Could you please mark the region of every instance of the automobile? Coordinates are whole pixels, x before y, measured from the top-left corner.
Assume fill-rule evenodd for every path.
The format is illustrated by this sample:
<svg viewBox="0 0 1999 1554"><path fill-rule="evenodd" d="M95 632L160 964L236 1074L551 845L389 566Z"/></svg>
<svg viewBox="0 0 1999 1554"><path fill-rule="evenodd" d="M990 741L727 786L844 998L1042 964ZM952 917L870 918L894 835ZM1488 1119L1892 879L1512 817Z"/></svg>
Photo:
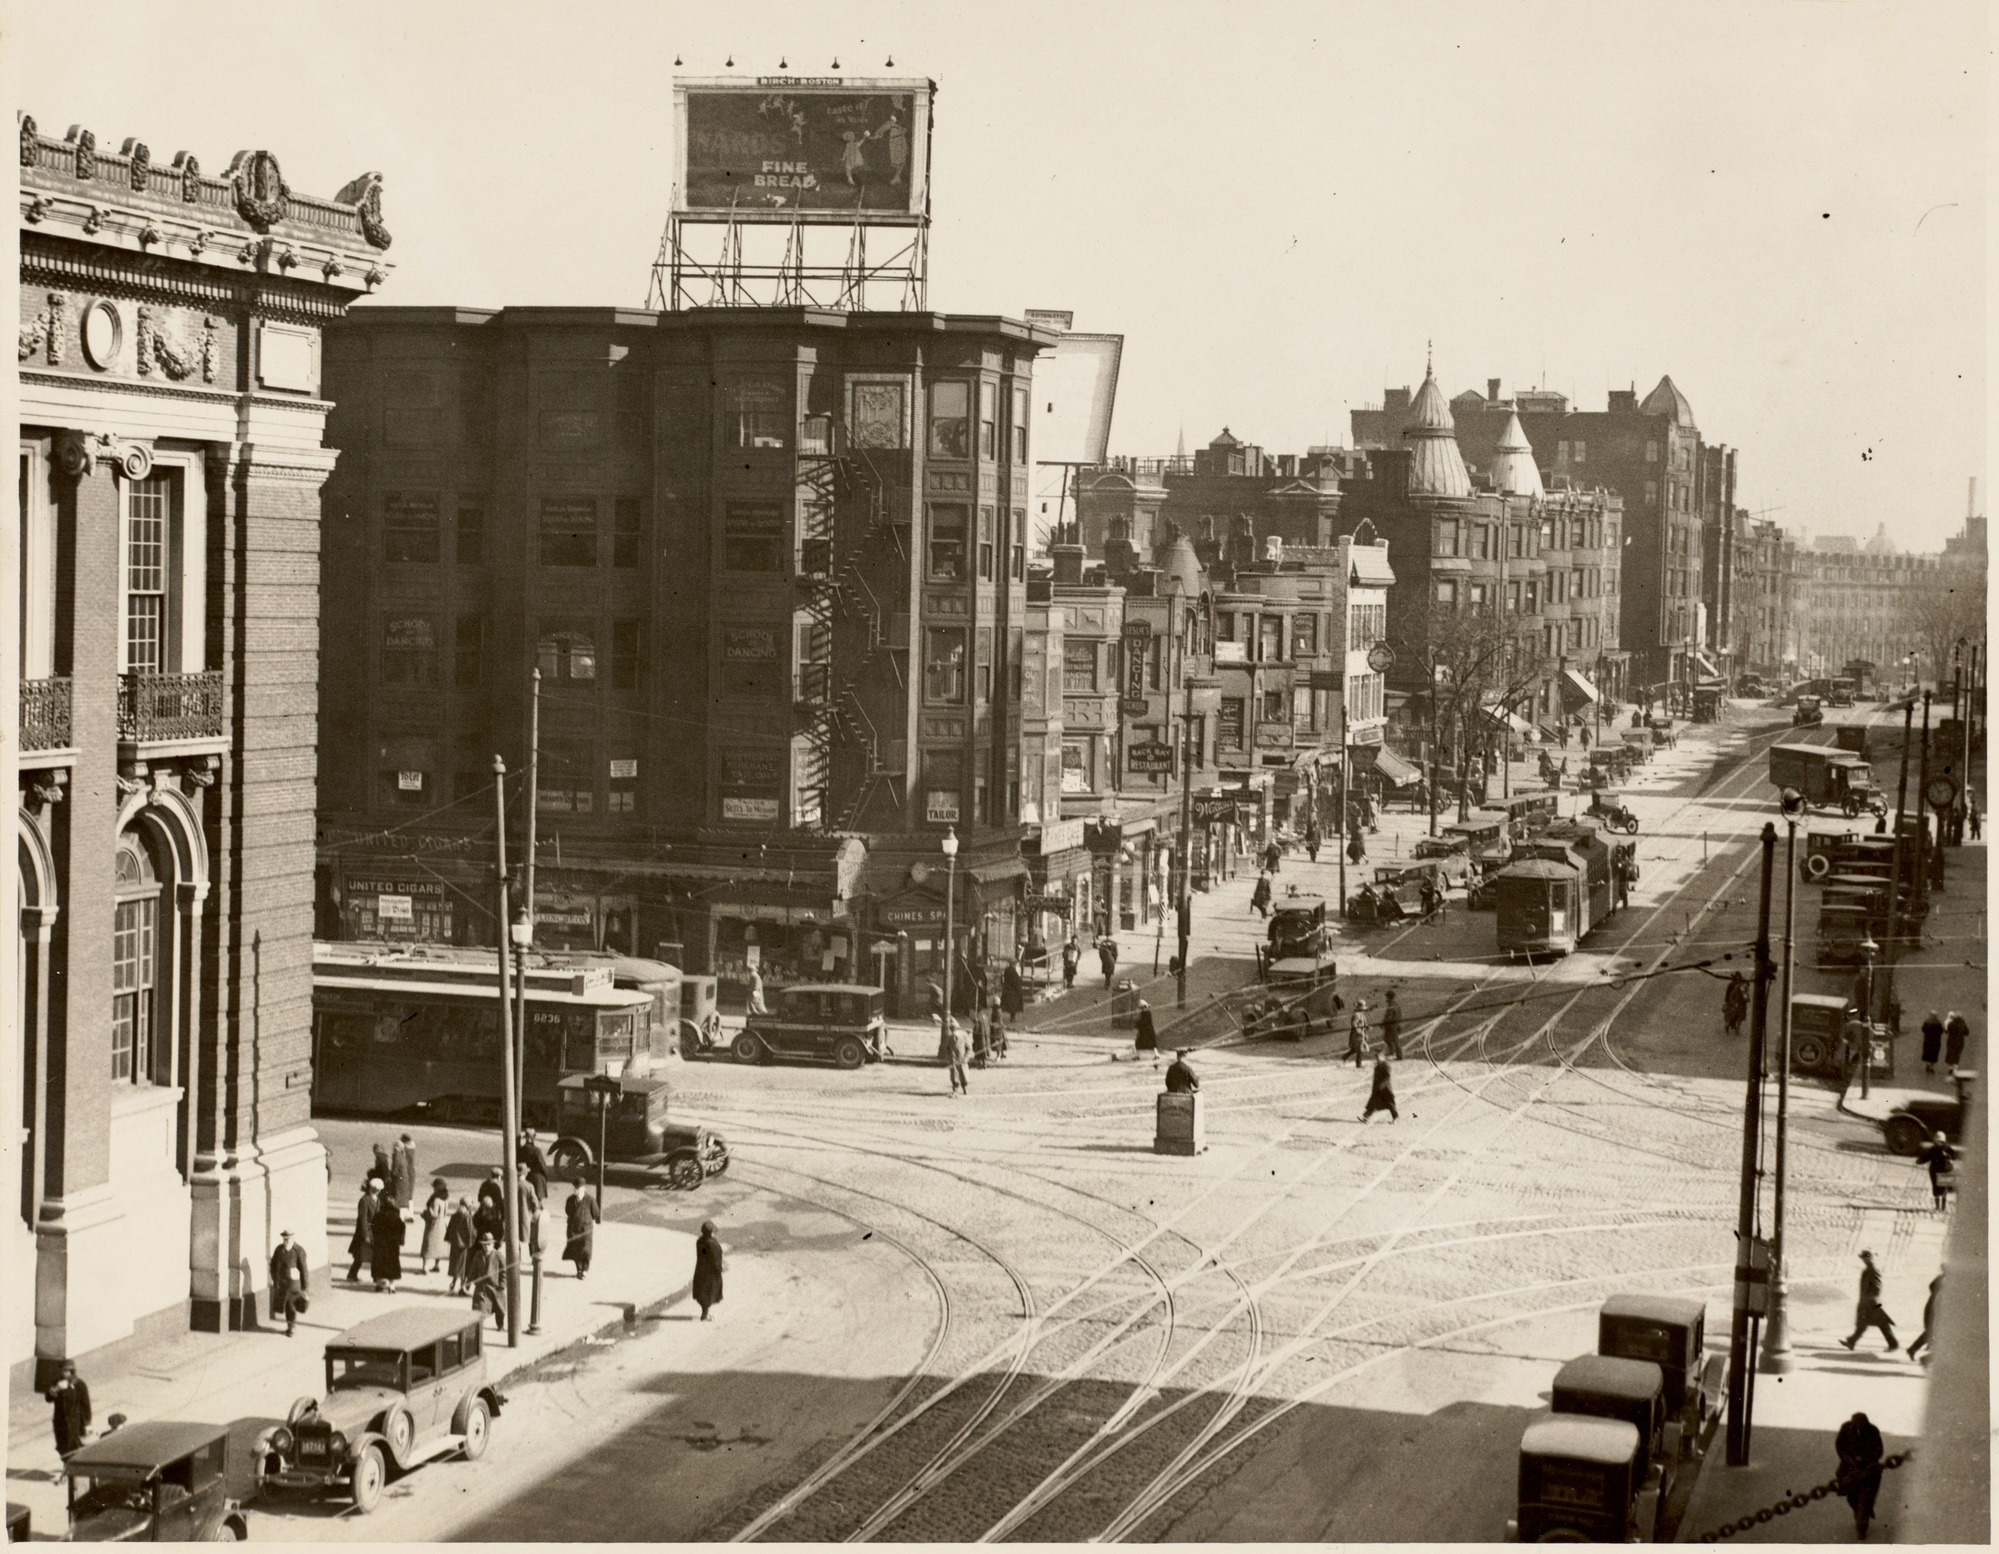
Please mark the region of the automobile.
<svg viewBox="0 0 1999 1554"><path fill-rule="evenodd" d="M883 989L867 985L827 983L791 985L778 992L776 1008L767 1014L751 1014L730 1047L738 1062L756 1064L780 1058L830 1061L842 1069L855 1070L884 1056L886 1027Z"/></svg>
<svg viewBox="0 0 1999 1554"><path fill-rule="evenodd" d="M1592 794L1590 802L1583 812L1586 816L1598 819L1610 830L1621 830L1629 835L1635 835L1639 828L1638 816L1623 802L1621 795L1611 790L1598 789Z"/></svg>
<svg viewBox="0 0 1999 1554"><path fill-rule="evenodd" d="M1600 744L1589 752L1589 781L1592 786L1608 786L1624 780L1634 763L1634 758L1621 741L1618 745Z"/></svg>
<svg viewBox="0 0 1999 1554"><path fill-rule="evenodd" d="M348 1494L357 1510L366 1514L378 1505L391 1472L401 1475L430 1460L456 1452L469 1461L482 1456L506 1398L490 1383L483 1343L483 1313L454 1308L404 1307L384 1313L338 1335L325 1348L325 1396L297 1399L283 1424L260 1437L263 1489Z"/></svg>
<svg viewBox="0 0 1999 1554"><path fill-rule="evenodd" d="M1667 1416L1662 1368L1654 1361L1589 1353L1566 1362L1556 1373L1550 1397L1553 1413L1622 1419L1634 1425L1646 1468L1664 1459L1664 1434ZM1670 1464L1662 1490L1670 1494Z"/></svg>
<svg viewBox="0 0 1999 1554"><path fill-rule="evenodd" d="M248 1537L247 1521L239 1501L230 1494L229 1426L178 1421L150 1421L125 1425L80 1448L63 1463L68 1495L68 1536L71 1541L241 1541ZM13 1507L9 1505L10 1538Z"/></svg>
<svg viewBox="0 0 1999 1554"><path fill-rule="evenodd" d="M1469 838L1461 834L1454 834L1453 828L1447 827L1442 835L1432 838L1425 838L1417 842L1412 855L1415 860L1436 863L1439 874L1447 886L1465 886L1476 870Z"/></svg>
<svg viewBox="0 0 1999 1554"><path fill-rule="evenodd" d="M1952 1094L1912 1093L1900 1101L1882 1123L1884 1141L1892 1154L1916 1156L1939 1131L1954 1143L1960 1139L1975 1071L1960 1069L1953 1076L1954 1085Z"/></svg>
<svg viewBox="0 0 1999 1554"><path fill-rule="evenodd" d="M1867 725L1863 723L1841 724L1835 728L1835 748L1857 754L1864 760L1868 758L1870 753Z"/></svg>
<svg viewBox="0 0 1999 1554"><path fill-rule="evenodd" d="M1820 698L1816 696L1800 696L1792 720L1793 726L1818 726L1824 722L1824 715Z"/></svg>
<svg viewBox="0 0 1999 1554"><path fill-rule="evenodd" d="M1326 921L1326 904L1324 898L1316 895L1285 896L1273 903L1267 930L1267 942L1260 956L1268 972L1279 961L1300 958L1316 961L1323 958L1329 946L1329 931Z"/></svg>
<svg viewBox="0 0 1999 1554"><path fill-rule="evenodd" d="M1835 708L1850 707L1854 704L1855 694L1855 684L1851 679L1836 678L1832 680L1826 699L1827 704Z"/></svg>
<svg viewBox="0 0 1999 1554"><path fill-rule="evenodd" d="M1804 849L1798 864L1800 877L1808 882L1821 883L1833 873L1837 852L1860 837L1860 833L1853 831L1810 831L1803 837Z"/></svg>
<svg viewBox="0 0 1999 1554"><path fill-rule="evenodd" d="M1387 923L1406 917L1416 917L1422 914L1422 887L1426 880L1433 881L1441 891L1445 883L1434 859L1400 865L1391 864L1378 866L1371 882L1372 907L1355 905L1370 899L1362 894L1349 906L1350 914L1365 922Z"/></svg>
<svg viewBox="0 0 1999 1554"><path fill-rule="evenodd" d="M1560 817L1560 794L1550 788L1517 792L1508 796L1491 799L1479 808L1483 811L1502 813L1508 818L1508 838L1516 840L1536 833Z"/></svg>
<svg viewBox="0 0 1999 1554"><path fill-rule="evenodd" d="M1617 1542L1655 1540L1659 1501L1656 1477L1641 1469L1639 1431L1626 1420L1559 1414L1531 1421L1523 1433L1519 1448L1516 1515L1506 1523L1505 1536L1508 1542L1578 1541Z"/></svg>
<svg viewBox="0 0 1999 1554"><path fill-rule="evenodd" d="M1276 961L1268 967L1268 990L1245 1009L1245 1028L1249 1035L1299 1039L1331 1028L1332 1018L1346 1006L1336 989L1337 973L1331 962L1309 957L1294 957Z"/></svg>
<svg viewBox="0 0 1999 1554"><path fill-rule="evenodd" d="M1620 731L1620 742L1632 764L1642 764L1650 760L1653 750L1651 730L1640 728Z"/></svg>
<svg viewBox="0 0 1999 1554"><path fill-rule="evenodd" d="M669 1119L670 1082L662 1078L628 1075L613 1079L573 1073L558 1082L557 1137L548 1154L554 1173L574 1180L597 1163L600 1140L605 1162L643 1167L653 1175L652 1185L691 1190L727 1170L731 1155L721 1134L697 1123Z"/></svg>
<svg viewBox="0 0 1999 1554"><path fill-rule="evenodd" d="M1660 1368L1666 1417L1661 1440L1668 1459L1699 1455L1721 1410L1726 1359L1722 1353L1707 1354L1705 1343L1705 1303L1697 1298L1624 1292L1607 1297L1598 1311L1598 1354L1653 1363Z"/></svg>

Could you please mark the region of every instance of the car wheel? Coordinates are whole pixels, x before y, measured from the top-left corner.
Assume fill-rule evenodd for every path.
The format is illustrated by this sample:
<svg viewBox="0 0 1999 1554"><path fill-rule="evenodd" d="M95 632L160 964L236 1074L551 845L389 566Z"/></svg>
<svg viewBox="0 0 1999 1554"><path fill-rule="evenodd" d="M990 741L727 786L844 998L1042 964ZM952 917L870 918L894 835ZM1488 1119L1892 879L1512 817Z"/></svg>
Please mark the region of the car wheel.
<svg viewBox="0 0 1999 1554"><path fill-rule="evenodd" d="M1929 1139L1929 1132L1916 1118L1905 1115L1890 1116L1884 1128L1885 1142L1893 1154L1912 1157L1920 1153Z"/></svg>
<svg viewBox="0 0 1999 1554"><path fill-rule="evenodd" d="M356 1509L363 1514L370 1513L380 1504L386 1479L386 1463L381 1447L371 1442L356 1457L351 1474L352 1497Z"/></svg>
<svg viewBox="0 0 1999 1554"><path fill-rule="evenodd" d="M703 1169L698 1158L690 1154L677 1157L668 1164L669 1181L674 1188L691 1191L699 1188L705 1178Z"/></svg>
<svg viewBox="0 0 1999 1554"><path fill-rule="evenodd" d="M1849 819L1856 818L1860 811L1860 805L1850 797L1843 802L1842 807L1843 814Z"/></svg>
<svg viewBox="0 0 1999 1554"><path fill-rule="evenodd" d="M555 1146L551 1153L551 1167L555 1173L565 1176L579 1175L589 1167L590 1161L587 1151L575 1143L562 1143Z"/></svg>
<svg viewBox="0 0 1999 1554"><path fill-rule="evenodd" d="M746 1031L739 1034L732 1044L731 1051L735 1060L741 1063L755 1065L763 1060L763 1047L758 1038Z"/></svg>
<svg viewBox="0 0 1999 1554"><path fill-rule="evenodd" d="M1793 1068L1797 1070L1813 1073L1819 1072L1829 1066L1829 1048L1825 1040L1817 1036L1802 1036L1794 1040L1792 1051Z"/></svg>
<svg viewBox="0 0 1999 1554"><path fill-rule="evenodd" d="M1831 873L1831 862L1828 856L1822 853L1808 856L1804 862L1803 871L1808 879L1815 882L1821 881Z"/></svg>
<svg viewBox="0 0 1999 1554"><path fill-rule="evenodd" d="M468 1403L463 1437L462 1454L466 1461L477 1461L484 1453L489 1441L490 1417L487 1404L483 1398L475 1397Z"/></svg>
<svg viewBox="0 0 1999 1554"><path fill-rule="evenodd" d="M834 1061L839 1068L849 1070L861 1068L865 1061L865 1050L860 1042L852 1037L843 1037L834 1045Z"/></svg>
<svg viewBox="0 0 1999 1554"><path fill-rule="evenodd" d="M407 1462L414 1445L415 1429L413 1417L406 1406L397 1405L390 1408L384 1418L382 1432L388 1443L391 1456L399 1469Z"/></svg>
<svg viewBox="0 0 1999 1554"><path fill-rule="evenodd" d="M682 1020L679 1038L680 1054L685 1059L692 1059L700 1054L701 1048L698 1030L691 1021Z"/></svg>
<svg viewBox="0 0 1999 1554"><path fill-rule="evenodd" d="M1639 829L1639 823L1635 815L1627 818L1625 825L1625 830L1628 835L1636 835Z"/></svg>

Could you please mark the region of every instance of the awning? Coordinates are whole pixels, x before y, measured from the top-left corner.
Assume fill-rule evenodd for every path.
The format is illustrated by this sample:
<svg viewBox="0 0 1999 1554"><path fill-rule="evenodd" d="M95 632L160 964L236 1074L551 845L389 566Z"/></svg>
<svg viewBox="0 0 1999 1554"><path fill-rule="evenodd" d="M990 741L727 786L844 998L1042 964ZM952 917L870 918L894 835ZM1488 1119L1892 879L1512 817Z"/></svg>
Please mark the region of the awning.
<svg viewBox="0 0 1999 1554"><path fill-rule="evenodd" d="M1481 711L1494 723L1509 728L1514 734L1524 737L1531 737L1534 731L1533 725L1518 716L1494 704L1482 707Z"/></svg>
<svg viewBox="0 0 1999 1554"><path fill-rule="evenodd" d="M1031 872L1027 863L1018 856L989 864L975 866L967 869L966 874L982 888L1005 884L1015 879L1028 877Z"/></svg>
<svg viewBox="0 0 1999 1554"><path fill-rule="evenodd" d="M1573 697L1578 699L1577 705L1594 704L1600 700L1600 693L1587 676L1574 669L1565 669L1562 674L1565 703Z"/></svg>
<svg viewBox="0 0 1999 1554"><path fill-rule="evenodd" d="M1385 746L1374 749L1374 767L1393 786L1400 788L1421 780L1421 771Z"/></svg>

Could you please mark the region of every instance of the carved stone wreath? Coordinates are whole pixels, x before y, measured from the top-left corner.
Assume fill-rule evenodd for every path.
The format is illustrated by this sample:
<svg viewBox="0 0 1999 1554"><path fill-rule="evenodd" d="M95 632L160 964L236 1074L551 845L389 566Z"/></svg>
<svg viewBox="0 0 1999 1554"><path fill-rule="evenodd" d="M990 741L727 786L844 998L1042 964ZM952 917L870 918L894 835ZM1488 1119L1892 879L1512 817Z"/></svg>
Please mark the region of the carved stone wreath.
<svg viewBox="0 0 1999 1554"><path fill-rule="evenodd" d="M362 234L367 244L379 250L387 250L391 244L391 234L382 221L381 207L382 173L368 172L353 180L342 188L335 197L336 203L349 204L356 206Z"/></svg>
<svg viewBox="0 0 1999 1554"><path fill-rule="evenodd" d="M39 136L37 125L33 117L24 115L20 127L20 165L24 167L32 167L36 165Z"/></svg>
<svg viewBox="0 0 1999 1554"><path fill-rule="evenodd" d="M266 149L238 153L232 164L229 173L236 209L246 222L261 233L285 218L288 206L288 189L275 156Z"/></svg>
<svg viewBox="0 0 1999 1554"><path fill-rule="evenodd" d="M71 129L69 138L73 144L75 176L80 180L94 180L96 173L97 159L94 133L79 126Z"/></svg>
<svg viewBox="0 0 1999 1554"><path fill-rule="evenodd" d="M177 339L161 326L152 308L142 305L137 312L137 366L141 375L149 375L156 364L171 380L180 381L192 376L203 364L203 351Z"/></svg>

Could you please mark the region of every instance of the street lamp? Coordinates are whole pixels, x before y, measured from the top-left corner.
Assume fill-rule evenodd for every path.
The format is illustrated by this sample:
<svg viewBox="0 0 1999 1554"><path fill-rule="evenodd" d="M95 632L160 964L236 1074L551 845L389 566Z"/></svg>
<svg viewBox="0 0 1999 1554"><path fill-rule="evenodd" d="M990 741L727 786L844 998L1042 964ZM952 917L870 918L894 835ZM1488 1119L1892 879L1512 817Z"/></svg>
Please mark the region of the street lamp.
<svg viewBox="0 0 1999 1554"><path fill-rule="evenodd" d="M940 1019L940 1042L948 1037L952 1017L953 969L955 955L954 938L955 862L960 845L953 826L939 844L947 862L946 918L944 944L943 1010Z"/></svg>
<svg viewBox="0 0 1999 1554"><path fill-rule="evenodd" d="M1861 1023L1863 1036L1861 1054L1862 1097L1867 1098L1870 1090L1872 1035L1872 1012L1874 1005L1874 968L1882 947L1868 934L1859 947L1864 961L1863 1007Z"/></svg>
<svg viewBox="0 0 1999 1554"><path fill-rule="evenodd" d="M524 1122L525 1094L525 1057L527 1045L527 1011L525 993L526 957L533 943L534 926L528 911L524 907L515 917L508 931L514 954L515 1008L514 1014L516 1031L515 1058L518 1068L518 1080L515 1093L523 1113L514 1120L517 1127ZM531 1335L539 1334L543 1272L540 1238L531 1228L516 1226L527 1237L531 1259L531 1304L527 1332ZM602 1141L600 1136L598 1197L600 1211L602 1196ZM509 1265L517 1267L520 1248L509 1247ZM518 1179L508 1182L509 1191L518 1192Z"/></svg>
<svg viewBox="0 0 1999 1554"><path fill-rule="evenodd" d="M1792 1019L1792 982L1795 944L1795 841L1798 822L1807 811L1802 793L1787 787L1781 791L1780 807L1787 824L1785 923L1781 986L1781 1011L1772 1231L1770 1242L1770 1284L1760 1370L1780 1375L1793 1369L1793 1356L1788 1337L1787 1292L1784 1257L1787 1173L1788 1079L1791 1063Z"/></svg>

